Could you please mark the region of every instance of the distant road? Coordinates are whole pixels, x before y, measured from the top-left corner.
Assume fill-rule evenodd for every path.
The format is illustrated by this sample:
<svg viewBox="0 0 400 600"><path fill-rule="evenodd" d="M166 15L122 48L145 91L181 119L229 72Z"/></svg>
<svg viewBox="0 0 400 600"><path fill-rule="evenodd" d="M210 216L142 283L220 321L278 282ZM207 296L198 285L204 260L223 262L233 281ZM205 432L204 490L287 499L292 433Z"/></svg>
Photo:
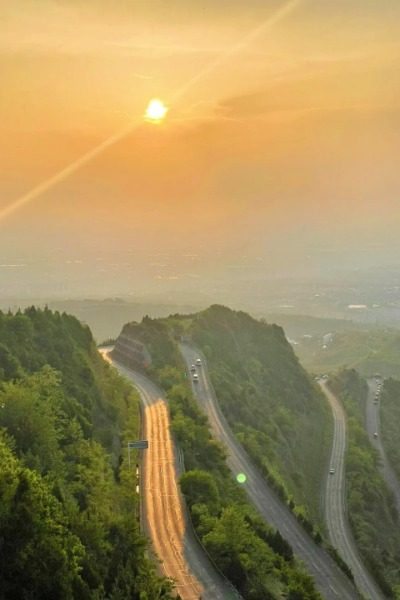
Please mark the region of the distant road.
<svg viewBox="0 0 400 600"><path fill-rule="evenodd" d="M346 441L346 416L342 404L329 389L325 381L320 379L319 383L331 407L334 419L334 432L330 464L330 468L334 469L336 473L327 475L325 499L325 515L330 541L351 569L358 587L365 597L371 600L383 600L384 596L363 564L359 555L355 542L351 533L346 514L345 491L345 463Z"/></svg>
<svg viewBox="0 0 400 600"><path fill-rule="evenodd" d="M368 379L368 394L366 406L366 427L371 443L379 452L381 459L381 466L380 470L389 488L394 495L398 512L400 516L400 483L387 457L381 440L380 421L380 398L377 404L374 404L375 395L378 389L378 382L374 379ZM378 432L378 437L373 436Z"/></svg>
<svg viewBox="0 0 400 600"><path fill-rule="evenodd" d="M146 528L157 556L160 560L163 574L175 580L176 591L183 600L230 600L240 598L215 570L191 530L186 524L186 514L178 487L177 466L170 431L170 424L167 406L163 393L156 385L143 375L125 367L114 361L110 360L120 373L132 382L139 391L143 405L144 427L143 435L149 442L149 448L143 452L143 475L141 479L144 517Z"/></svg>
<svg viewBox="0 0 400 600"><path fill-rule="evenodd" d="M203 365L197 369L199 382L191 385L199 403L203 408L208 417L214 436L220 440L227 449L228 457L228 465L235 477L240 473L244 473L247 479L244 488L249 498L265 521L280 531L283 536L291 545L295 553L305 564L307 569L314 578L317 586L325 600L358 600L359 596L354 586L325 551L314 542L301 526L284 503L279 499L253 464L243 447L239 444L221 412L213 389L209 380L206 363L203 355L196 349L186 344L181 344L181 349L189 371L190 365L194 364L197 357L202 357Z"/></svg>

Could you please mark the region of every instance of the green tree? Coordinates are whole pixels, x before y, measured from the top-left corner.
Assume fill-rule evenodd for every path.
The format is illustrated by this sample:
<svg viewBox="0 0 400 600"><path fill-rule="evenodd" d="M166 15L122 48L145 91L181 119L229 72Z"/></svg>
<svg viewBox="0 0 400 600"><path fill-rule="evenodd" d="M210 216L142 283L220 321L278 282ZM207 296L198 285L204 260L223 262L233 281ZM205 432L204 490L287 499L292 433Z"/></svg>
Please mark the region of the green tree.
<svg viewBox="0 0 400 600"><path fill-rule="evenodd" d="M20 367L19 362L8 349L4 344L0 343L0 380L10 380L16 378L20 373Z"/></svg>
<svg viewBox="0 0 400 600"><path fill-rule="evenodd" d="M0 510L1 566L0 587L2 597L9 599L34 598L48 600L74 598L73 588L80 583L80 564L84 554L84 549L78 538L69 531L62 507L53 495L47 485L38 474L22 466L9 449L3 433L0 438L0 460L2 467L0 473Z"/></svg>
<svg viewBox="0 0 400 600"><path fill-rule="evenodd" d="M59 441L61 437L61 422L63 418L61 407L63 395L61 390L59 377L52 369L45 367L40 372L19 381L6 383L0 393L0 426L5 427L10 435L14 438L17 452L24 460L26 464L42 473L47 473L51 470L57 471L62 468L62 457L59 447Z"/></svg>
<svg viewBox="0 0 400 600"><path fill-rule="evenodd" d="M218 507L220 502L219 491L215 480L211 474L197 469L184 473L180 479L181 488L190 506L194 504L206 504L209 506L213 506Z"/></svg>

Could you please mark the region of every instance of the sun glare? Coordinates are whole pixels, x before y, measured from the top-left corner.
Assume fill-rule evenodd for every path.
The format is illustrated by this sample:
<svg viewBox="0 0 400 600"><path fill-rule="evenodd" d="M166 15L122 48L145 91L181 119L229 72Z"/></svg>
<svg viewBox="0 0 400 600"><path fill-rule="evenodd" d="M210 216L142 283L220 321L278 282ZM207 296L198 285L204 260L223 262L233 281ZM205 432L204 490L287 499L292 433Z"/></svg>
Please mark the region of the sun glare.
<svg viewBox="0 0 400 600"><path fill-rule="evenodd" d="M157 99L152 99L149 103L146 110L145 115L145 119L150 122L154 123L158 123L162 121L168 111L168 109L161 100Z"/></svg>

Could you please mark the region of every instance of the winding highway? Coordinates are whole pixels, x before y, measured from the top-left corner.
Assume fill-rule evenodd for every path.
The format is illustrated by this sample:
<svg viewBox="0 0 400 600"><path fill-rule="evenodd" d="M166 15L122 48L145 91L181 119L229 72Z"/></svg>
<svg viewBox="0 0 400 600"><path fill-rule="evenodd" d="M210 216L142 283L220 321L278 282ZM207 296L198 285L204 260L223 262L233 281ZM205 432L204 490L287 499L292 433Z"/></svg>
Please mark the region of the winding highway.
<svg viewBox="0 0 400 600"><path fill-rule="evenodd" d="M397 510L400 516L400 483L387 457L381 440L380 423L380 398L375 404L374 400L378 392L378 399L380 395L378 388L379 382L375 379L368 379L368 394L366 406L366 416L365 423L367 431L371 444L376 448L379 453L381 460L380 470L389 488L392 492L395 498ZM377 432L378 436L374 436Z"/></svg>
<svg viewBox="0 0 400 600"><path fill-rule="evenodd" d="M209 380L205 358L198 350L187 344L180 345L189 372L190 366L201 356L202 366L197 369L198 382L192 384L195 395L208 417L214 436L222 442L226 448L228 456L228 465L235 477L240 473L245 474L246 478L244 488L250 500L267 523L278 529L286 540L290 543L295 553L304 563L307 569L314 578L318 588L326 600L358 600L359 596L357 590L328 554L314 542L301 526L285 504L278 497L252 463L248 455L236 439L221 411L213 389ZM381 599L381 596L372 596L373 599L377 598Z"/></svg>
<svg viewBox="0 0 400 600"><path fill-rule="evenodd" d="M234 600L240 597L215 570L195 537L191 527L187 527L187 515L178 486L179 461L176 456L170 432L170 424L167 404L161 390L145 376L128 368L113 360L102 351L103 356L116 367L121 374L133 383L138 390L141 397L143 409L143 437L149 441L149 448L143 452L141 481L142 495L142 511L146 531L150 538L155 553L160 561L161 570L164 575L174 580L176 591L183 600Z"/></svg>
<svg viewBox="0 0 400 600"><path fill-rule="evenodd" d="M334 420L334 426L333 441L330 462L330 468L331 472L327 477L325 497L325 517L330 541L351 569L356 583L363 595L370 600L384 600L384 596L363 564L359 555L355 542L351 533L346 514L345 491L345 464L346 442L346 416L342 404L330 390L325 380L319 380L319 384L327 399L331 408Z"/></svg>

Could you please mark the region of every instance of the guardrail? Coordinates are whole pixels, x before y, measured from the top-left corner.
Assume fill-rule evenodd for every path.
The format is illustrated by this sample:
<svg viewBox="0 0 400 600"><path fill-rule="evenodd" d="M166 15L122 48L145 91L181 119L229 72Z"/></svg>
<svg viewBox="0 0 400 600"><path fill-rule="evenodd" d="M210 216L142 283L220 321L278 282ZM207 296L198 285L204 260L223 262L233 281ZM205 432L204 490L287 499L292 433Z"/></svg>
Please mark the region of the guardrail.
<svg viewBox="0 0 400 600"><path fill-rule="evenodd" d="M178 487L186 523L190 528L191 533L216 572L230 589L232 593L231 599L226 600L244 600L238 591L222 572L218 567L210 555L201 541L195 529L191 516L189 508L183 495L179 487ZM171 431L171 437L173 442L175 465L178 475L185 472L184 454ZM146 530L146 523L143 498L143 485L140 485L139 516L139 522L140 530L148 534ZM140 416L140 432L143 438L144 414L142 402L139 403ZM168 403L165 399L168 414L171 423L171 417ZM128 369L130 368L121 363L123 367ZM142 479L142 468L139 475ZM135 388L140 391L140 387Z"/></svg>
<svg viewBox="0 0 400 600"><path fill-rule="evenodd" d="M215 570L231 590L232 592L232 598L239 600L244 600L237 589L235 587L219 568L203 544L197 533L193 523L189 508L187 504L186 500L179 489L186 520L190 525L191 530L197 542L209 560ZM175 459L179 462L181 474L185 472L184 454L181 448L180 448L173 435L172 436L176 455ZM169 409L167 405L168 413Z"/></svg>

